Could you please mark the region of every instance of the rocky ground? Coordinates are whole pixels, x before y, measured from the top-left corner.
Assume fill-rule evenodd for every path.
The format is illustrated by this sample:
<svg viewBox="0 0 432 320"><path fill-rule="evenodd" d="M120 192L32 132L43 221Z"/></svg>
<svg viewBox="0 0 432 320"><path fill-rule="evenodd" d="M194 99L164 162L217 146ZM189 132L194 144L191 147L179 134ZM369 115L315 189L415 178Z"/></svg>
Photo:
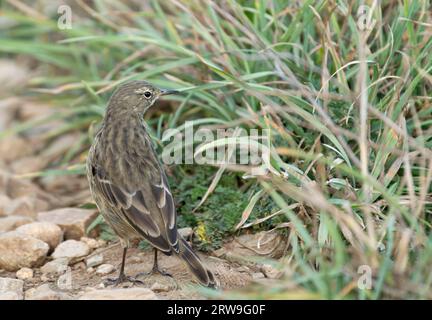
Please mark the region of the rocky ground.
<svg viewBox="0 0 432 320"><path fill-rule="evenodd" d="M39 121L54 114L56 108L33 100L17 93L32 76L24 67L12 61L0 60L0 80L3 84L0 90L0 299L176 299L207 298L202 290L196 290L196 286L185 266L175 257L160 256L160 265L173 275L173 279L156 275L139 279L145 283L132 285L127 283L120 287L105 287L105 278L116 276L119 268L122 248L116 243L108 243L98 239L98 229L87 235L86 231L91 222L98 216L97 210L81 208L91 200L86 179L84 175L55 175L39 176L33 173L52 168L65 168L67 164L62 165L63 156L72 148L76 148L79 135L72 133L53 134L68 124L59 120L47 122ZM224 247L211 255L202 255L203 260L213 269L220 282L222 290L243 287L252 281L278 277L279 273L270 266L247 262L239 257L256 256L277 256L283 248L283 242L273 234L246 235L226 243ZM126 273L131 275L150 270L153 262L153 253L150 249L145 251L133 248L128 251ZM31 129L19 134L10 133L10 129L29 121L33 122ZM72 159L72 163L84 163L86 150L82 149L81 158Z"/></svg>

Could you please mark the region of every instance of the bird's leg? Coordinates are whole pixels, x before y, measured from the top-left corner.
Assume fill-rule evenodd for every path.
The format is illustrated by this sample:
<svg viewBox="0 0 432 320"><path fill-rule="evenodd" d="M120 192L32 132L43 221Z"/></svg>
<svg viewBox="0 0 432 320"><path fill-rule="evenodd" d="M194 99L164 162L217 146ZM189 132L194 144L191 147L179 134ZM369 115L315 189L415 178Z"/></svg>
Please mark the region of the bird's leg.
<svg viewBox="0 0 432 320"><path fill-rule="evenodd" d="M135 277L144 276L148 276L154 274L160 274L164 276L173 277L171 274L159 268L158 264L158 260L157 256L158 252L156 248L154 248L154 263L151 271L147 272L138 273Z"/></svg>
<svg viewBox="0 0 432 320"><path fill-rule="evenodd" d="M120 270L119 275L117 278L110 278L105 281L105 285L112 285L117 286L124 282L129 281L129 282L143 284L143 282L139 280L129 276L126 276L124 272L126 258L127 248L126 246L123 251L122 261Z"/></svg>

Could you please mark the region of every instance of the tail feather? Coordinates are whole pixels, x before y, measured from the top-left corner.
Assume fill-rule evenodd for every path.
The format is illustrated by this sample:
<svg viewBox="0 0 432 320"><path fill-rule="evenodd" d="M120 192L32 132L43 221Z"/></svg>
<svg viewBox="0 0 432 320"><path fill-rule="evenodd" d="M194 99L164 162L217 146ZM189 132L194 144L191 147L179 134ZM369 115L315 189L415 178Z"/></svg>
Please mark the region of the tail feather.
<svg viewBox="0 0 432 320"><path fill-rule="evenodd" d="M213 274L210 270L205 267L200 259L193 251L189 244L179 235L179 255L182 260L186 262L187 265L191 272L192 272L202 285L209 287L216 288L218 285L215 278Z"/></svg>

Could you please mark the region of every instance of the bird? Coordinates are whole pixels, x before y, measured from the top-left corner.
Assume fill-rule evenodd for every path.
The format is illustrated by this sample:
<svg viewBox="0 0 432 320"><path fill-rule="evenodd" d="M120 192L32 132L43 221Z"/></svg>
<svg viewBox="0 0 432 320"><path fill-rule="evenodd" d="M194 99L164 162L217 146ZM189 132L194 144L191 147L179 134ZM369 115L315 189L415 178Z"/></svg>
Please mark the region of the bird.
<svg viewBox="0 0 432 320"><path fill-rule="evenodd" d="M190 271L204 287L217 288L218 284L213 272L207 268L185 239L179 233L177 227L177 215L174 201L163 166L161 165L144 121L144 114L163 96L180 93L175 90L166 90L158 88L143 80L135 80L119 86L109 100L101 125L94 138L86 162L86 168L91 194L106 223L110 226L119 238L123 251L120 273L116 279L110 279L110 283L116 285L126 281L141 282L137 279L139 275L157 273L168 276L172 276L158 267L158 251L168 255L175 255L185 262ZM135 238L147 240L154 248L154 261L152 271L138 275L134 278L125 275L126 252Z"/></svg>

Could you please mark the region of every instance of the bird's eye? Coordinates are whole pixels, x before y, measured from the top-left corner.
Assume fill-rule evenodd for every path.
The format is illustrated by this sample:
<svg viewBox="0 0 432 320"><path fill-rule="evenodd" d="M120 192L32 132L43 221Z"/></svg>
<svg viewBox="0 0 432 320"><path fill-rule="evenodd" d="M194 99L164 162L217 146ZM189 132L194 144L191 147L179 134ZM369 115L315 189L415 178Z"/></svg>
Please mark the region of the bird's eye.
<svg viewBox="0 0 432 320"><path fill-rule="evenodd" d="M144 94L144 95L147 99L151 97L152 95L153 94L149 91L145 91Z"/></svg>

